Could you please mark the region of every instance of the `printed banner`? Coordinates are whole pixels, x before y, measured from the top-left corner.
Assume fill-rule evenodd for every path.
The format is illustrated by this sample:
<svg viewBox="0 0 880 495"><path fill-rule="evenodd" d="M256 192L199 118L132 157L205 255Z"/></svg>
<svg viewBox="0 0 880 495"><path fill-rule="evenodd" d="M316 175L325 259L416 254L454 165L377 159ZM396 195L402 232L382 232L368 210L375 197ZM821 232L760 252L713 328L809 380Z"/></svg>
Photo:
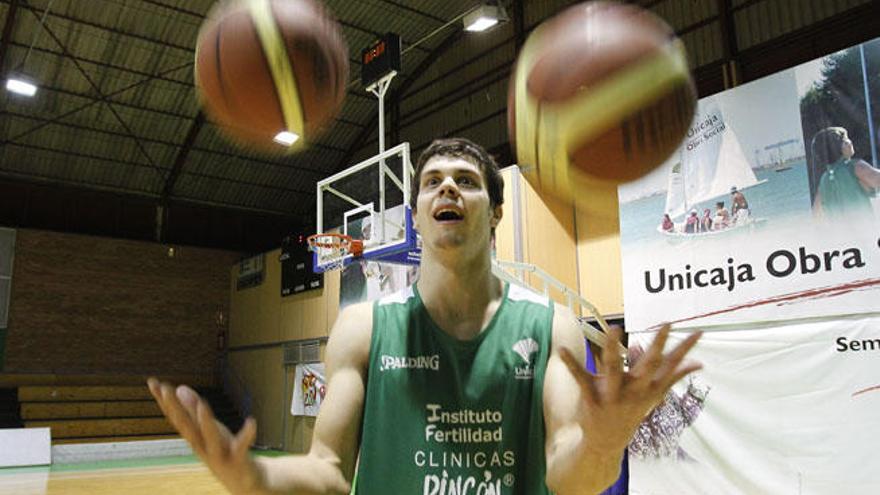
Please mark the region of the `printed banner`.
<svg viewBox="0 0 880 495"><path fill-rule="evenodd" d="M326 393L326 383L323 363L313 363L309 364L300 364L296 366L293 392L292 397L291 414L295 416L317 416L322 402Z"/></svg>
<svg viewBox="0 0 880 495"><path fill-rule="evenodd" d="M644 178L619 188L623 280L627 329L640 332L670 321L678 328L880 312L880 214L877 123L880 118L880 40L876 40L701 100L693 123L681 148L662 166Z"/></svg>
<svg viewBox="0 0 880 495"><path fill-rule="evenodd" d="M839 319L727 332L706 332L689 356L704 364L704 369L675 386L664 402L643 422L629 449L631 495L781 495L859 494L880 493L880 459L874 453L880 437L880 316L853 316ZM629 333L630 351L649 347L653 332ZM672 332L668 348L686 338L688 331Z"/></svg>

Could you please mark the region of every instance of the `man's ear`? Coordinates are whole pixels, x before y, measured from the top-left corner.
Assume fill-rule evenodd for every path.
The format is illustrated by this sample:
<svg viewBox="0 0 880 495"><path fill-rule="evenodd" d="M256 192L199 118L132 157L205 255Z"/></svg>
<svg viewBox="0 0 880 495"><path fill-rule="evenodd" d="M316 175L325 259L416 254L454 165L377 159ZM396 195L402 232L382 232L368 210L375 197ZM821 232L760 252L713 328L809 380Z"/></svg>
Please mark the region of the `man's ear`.
<svg viewBox="0 0 880 495"><path fill-rule="evenodd" d="M491 209L490 225L492 228L496 228L500 222L503 216L503 210L501 205L498 205Z"/></svg>
<svg viewBox="0 0 880 495"><path fill-rule="evenodd" d="M417 210L414 206L411 210L411 214L413 226L414 230L418 231L418 230Z"/></svg>

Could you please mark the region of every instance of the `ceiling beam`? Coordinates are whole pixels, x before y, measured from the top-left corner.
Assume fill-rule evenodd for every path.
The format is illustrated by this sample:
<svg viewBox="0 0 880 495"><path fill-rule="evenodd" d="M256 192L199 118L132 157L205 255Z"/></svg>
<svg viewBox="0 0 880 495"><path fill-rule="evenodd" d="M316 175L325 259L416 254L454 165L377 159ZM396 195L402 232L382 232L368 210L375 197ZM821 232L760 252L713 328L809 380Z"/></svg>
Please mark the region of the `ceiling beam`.
<svg viewBox="0 0 880 495"><path fill-rule="evenodd" d="M70 157L82 158L91 161L95 161L130 166L140 168L152 168L147 164L123 160L86 153L60 149L33 144L9 143L9 146L55 154ZM292 193L303 196L314 198L315 190L306 190L284 188L273 184L265 184L245 181L233 178L198 172L186 172L185 175L239 185L286 193ZM9 171L0 171L1 174ZM65 163L62 160L57 163ZM26 176L29 174L20 174ZM59 180L63 179L55 177Z"/></svg>
<svg viewBox="0 0 880 495"><path fill-rule="evenodd" d="M70 190L85 191L97 191L142 200L153 204L159 195L154 192L146 190L121 188L117 186L103 183L88 183L74 179L66 179L62 182L57 177L44 174L33 173L28 175L8 171L0 170L0 178L20 184L45 185L51 185ZM189 198L175 198L169 202L173 205L183 205L204 206L238 212L249 212L276 215L295 220L302 220L285 210L270 210L231 203L227 203Z"/></svg>
<svg viewBox="0 0 880 495"><path fill-rule="evenodd" d="M2 33L2 41L0 41L0 71L3 70L5 59L11 40L16 19L18 4L18 0L13 0L7 10L7 14Z"/></svg>
<svg viewBox="0 0 880 495"><path fill-rule="evenodd" d="M192 54L196 53L194 46L183 45L156 38L138 34L108 26L69 15L56 12L48 12L48 16L87 26L99 30L119 35L144 41L165 47L172 48ZM21 7L26 9L37 15L43 15L41 11L27 4L27 0L17 0L24 2ZM349 62L354 65L360 65L360 60L349 56ZM9 3L16 0L0 0L0 3Z"/></svg>
<svg viewBox="0 0 880 495"><path fill-rule="evenodd" d="M190 150L216 156L246 161L250 164L258 164L278 168L291 173L307 173L322 177L326 176L326 170L322 169L287 165L280 162L268 160L254 156L239 154L221 150L192 146ZM70 122L61 122L54 119L49 119L27 114L6 110L5 115L17 118L32 120L79 131L90 132L114 137L129 138L127 134L122 132L88 126ZM144 136L139 136L144 142L172 147L179 147L180 143Z"/></svg>
<svg viewBox="0 0 880 495"><path fill-rule="evenodd" d="M422 61L388 97L386 101L394 101L400 98L412 85L435 61L461 38L463 34L463 30L456 30L449 35L433 50ZM375 125L368 120L334 167L331 173L337 172L345 168L352 156L361 146L364 141L370 133L375 131ZM391 125L397 125L393 121Z"/></svg>
<svg viewBox="0 0 880 495"><path fill-rule="evenodd" d="M186 114L133 104L109 99L119 92L116 92L102 96L95 96L79 93L56 87L40 84L41 89L48 91L81 98L91 100L91 103L78 107L74 110L57 117L53 121L70 115L98 103L105 102L121 107L141 111L148 112L175 118L188 120L192 118L191 116ZM345 151L343 148L318 142L311 142L310 146L326 150L340 153ZM47 122L8 139L3 143L15 141L53 122Z"/></svg>
<svg viewBox="0 0 880 495"><path fill-rule="evenodd" d="M117 121L134 140L138 149L160 176L164 176L164 170L158 166L143 144L138 138L125 120L120 116L116 110L110 103L96 83L92 79L79 62L71 57L73 64L95 93L104 100L108 109ZM27 0L21 0L39 22L42 28L54 41L66 56L69 56L69 52L65 45L61 40L47 24L43 23L38 13L30 7Z"/></svg>
<svg viewBox="0 0 880 495"><path fill-rule="evenodd" d="M96 67L105 68L139 76L149 77L153 80L161 81L176 84L191 89L195 85L190 81L183 80L160 76L155 74L117 65L78 56L50 49L38 47L30 47L26 45L12 41L9 45L18 48L27 49L31 48L34 52L43 53L64 59L68 59L96 66ZM337 116L333 120L344 124L356 127L361 127L361 124L349 119ZM366 98L366 96L358 95Z"/></svg>
<svg viewBox="0 0 880 495"><path fill-rule="evenodd" d="M116 96L130 90L149 82L152 78L146 78L114 91L106 95L102 98L96 99L88 96L78 95L91 100L90 102L56 116L49 120L29 129L24 132L0 142L0 147L5 144L14 141L39 130L44 127L99 103L111 97ZM191 66L193 62L188 63L165 70L159 73L163 75ZM41 84L41 88L45 89L47 87Z"/></svg>
<svg viewBox="0 0 880 495"><path fill-rule="evenodd" d="M426 18L430 19L442 25L446 23L446 20L432 14L409 6L400 2L392 0L380 0L381 2L386 4L391 5L399 9L407 11L420 16Z"/></svg>
<svg viewBox="0 0 880 495"><path fill-rule="evenodd" d="M203 112L199 111L193 120L185 138L178 151L172 168L170 171L163 187L161 201L163 205L167 202L173 192L174 186L185 163L188 155L205 121L205 116Z"/></svg>

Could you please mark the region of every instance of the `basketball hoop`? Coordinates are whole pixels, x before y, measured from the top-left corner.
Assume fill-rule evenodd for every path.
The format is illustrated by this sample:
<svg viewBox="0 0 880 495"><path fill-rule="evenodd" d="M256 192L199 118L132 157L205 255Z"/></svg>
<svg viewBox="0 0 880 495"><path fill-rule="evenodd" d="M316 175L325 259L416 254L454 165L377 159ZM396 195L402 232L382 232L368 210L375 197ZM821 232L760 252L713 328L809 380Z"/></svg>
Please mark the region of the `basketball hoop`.
<svg viewBox="0 0 880 495"><path fill-rule="evenodd" d="M363 241L354 239L350 236L338 233L318 233L308 237L308 242L310 250L316 252L318 264L322 266L324 271L333 270L343 268L345 259L348 254L355 256L360 256L363 251Z"/></svg>

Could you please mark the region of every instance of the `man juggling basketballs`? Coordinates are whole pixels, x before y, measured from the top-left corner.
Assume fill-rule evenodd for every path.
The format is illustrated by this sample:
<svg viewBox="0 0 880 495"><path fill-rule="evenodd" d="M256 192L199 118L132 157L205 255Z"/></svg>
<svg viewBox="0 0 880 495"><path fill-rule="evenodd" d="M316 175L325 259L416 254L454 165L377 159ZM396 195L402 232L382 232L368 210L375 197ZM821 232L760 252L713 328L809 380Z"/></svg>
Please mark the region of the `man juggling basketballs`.
<svg viewBox="0 0 880 495"><path fill-rule="evenodd" d="M328 384L308 454L254 459L247 452L257 433L251 418L236 435L217 423L208 404L189 388L149 380L149 387L166 416L230 492L237 494L348 494L355 478L357 495L581 494L601 492L618 477L623 452L642 419L659 403L673 384L701 366L684 358L700 337L695 333L665 355L663 349L670 328L664 327L636 364L626 371L616 345L622 334L616 327L609 332L598 376L583 370L586 352L582 332L571 310L520 287L502 282L491 273L491 241L502 214L503 184L496 161L481 147L463 138L435 140L419 157L412 183L411 211L422 240L420 278L414 286L373 303L354 304L342 310L331 332L325 355ZM636 177L662 161L685 130L680 125L694 109L692 84L680 60L680 48L666 25L641 9L610 3L589 3L572 7L536 30L533 36L556 42L528 41L512 86L515 102L512 132L524 166L540 167L542 190L563 195L578 187L577 181L561 185L569 172L543 173L546 168L574 167L613 182ZM327 25L327 16L310 2L298 0L305 14L322 16L311 25ZM561 111L568 101L581 111L579 117L548 117L548 112ZM553 52L572 48L567 41L581 44L575 56ZM308 72L295 71L295 84L307 84ZM635 81L655 87L641 92L631 91ZM636 130L649 121L659 125L646 134ZM299 88L300 107L314 95ZM263 5L271 11L284 1L266 0ZM567 62L569 70L560 72L557 59ZM592 160L617 160L594 165ZM576 130L558 128L577 124Z"/></svg>

